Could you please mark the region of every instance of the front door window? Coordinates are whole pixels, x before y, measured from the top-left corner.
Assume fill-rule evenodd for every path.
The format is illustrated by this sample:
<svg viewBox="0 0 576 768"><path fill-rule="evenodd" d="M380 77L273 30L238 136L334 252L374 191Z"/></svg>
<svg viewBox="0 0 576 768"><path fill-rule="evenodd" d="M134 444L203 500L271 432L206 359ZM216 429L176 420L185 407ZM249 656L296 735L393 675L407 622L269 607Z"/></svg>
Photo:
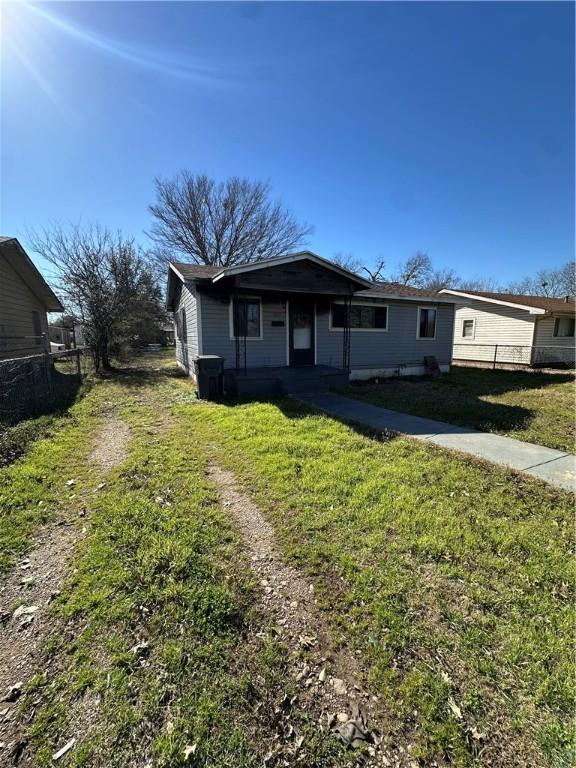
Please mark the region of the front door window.
<svg viewBox="0 0 576 768"><path fill-rule="evenodd" d="M290 309L290 364L294 366L314 365L314 308L313 304L308 304L292 302Z"/></svg>
<svg viewBox="0 0 576 768"><path fill-rule="evenodd" d="M293 344L295 350L310 349L312 342L312 327L310 313L309 311L296 310L294 314Z"/></svg>

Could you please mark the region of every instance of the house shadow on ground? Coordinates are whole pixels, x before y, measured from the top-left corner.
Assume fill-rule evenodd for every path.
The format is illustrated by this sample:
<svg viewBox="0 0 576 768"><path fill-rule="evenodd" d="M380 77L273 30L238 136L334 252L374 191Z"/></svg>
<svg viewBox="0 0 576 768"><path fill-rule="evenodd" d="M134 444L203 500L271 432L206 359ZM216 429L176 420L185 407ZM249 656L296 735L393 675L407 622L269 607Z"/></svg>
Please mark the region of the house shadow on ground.
<svg viewBox="0 0 576 768"><path fill-rule="evenodd" d="M337 392L354 400L383 408L460 426L465 430L472 429L513 433L527 428L539 411L524 402L530 400L530 390L538 390L575 380L572 374L546 374L517 371L497 371L467 368L454 369L439 379L420 377L388 379L378 384L371 382L353 384ZM157 365L144 358L134 360L130 366L114 370L111 374L117 383L135 389L171 379L188 379L178 366ZM260 402L274 404L290 419L302 419L319 410L298 400L298 395L274 398L262 396L220 400L223 405L230 407ZM352 417L325 414L352 427L365 436L389 439L393 436L390 431L361 425ZM493 402L488 398L508 396L509 402ZM195 385L190 381L191 391ZM516 397L520 402L513 402Z"/></svg>
<svg viewBox="0 0 576 768"><path fill-rule="evenodd" d="M454 369L439 379L426 377L385 380L381 383L359 383L338 391L343 395L384 408L482 431L514 432L527 429L534 418L542 414L536 391L574 381L574 374L544 374L520 371L497 371L467 368ZM502 398L506 401L494 402L491 398Z"/></svg>

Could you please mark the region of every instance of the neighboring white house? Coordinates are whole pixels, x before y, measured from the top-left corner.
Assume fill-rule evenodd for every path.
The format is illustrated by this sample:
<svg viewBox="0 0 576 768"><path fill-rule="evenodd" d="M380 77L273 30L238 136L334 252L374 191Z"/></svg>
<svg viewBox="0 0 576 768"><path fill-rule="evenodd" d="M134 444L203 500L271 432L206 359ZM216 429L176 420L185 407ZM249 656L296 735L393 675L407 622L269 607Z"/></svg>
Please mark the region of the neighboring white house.
<svg viewBox="0 0 576 768"><path fill-rule="evenodd" d="M561 365L575 366L575 323L576 311L574 299L545 297L499 293L445 289L439 292L456 297L461 301L456 308L454 332L453 360L508 363L530 366Z"/></svg>

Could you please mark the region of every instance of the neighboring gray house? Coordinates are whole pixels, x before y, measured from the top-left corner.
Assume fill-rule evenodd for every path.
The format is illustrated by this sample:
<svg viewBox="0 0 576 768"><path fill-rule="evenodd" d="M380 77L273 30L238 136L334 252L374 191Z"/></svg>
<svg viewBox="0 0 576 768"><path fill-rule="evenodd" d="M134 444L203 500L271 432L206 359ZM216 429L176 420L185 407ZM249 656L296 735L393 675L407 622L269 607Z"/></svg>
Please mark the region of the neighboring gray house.
<svg viewBox="0 0 576 768"><path fill-rule="evenodd" d="M29 356L44 352L48 349L46 339L48 332L47 312L62 312L63 308L59 300L30 259L17 239L10 237L0 237L0 359L6 359Z"/></svg>
<svg viewBox="0 0 576 768"><path fill-rule="evenodd" d="M459 302L456 311L453 360L458 361L494 362L534 366L558 365L574 367L575 355L575 301L569 297L556 298L489 292L464 291L452 289L444 289L439 293L454 298Z"/></svg>
<svg viewBox="0 0 576 768"><path fill-rule="evenodd" d="M355 379L403 375L418 375L427 372L425 357L435 357L442 371L448 371L451 359L454 307L455 299L389 283L372 283L308 251L287 256L227 268L174 263L169 266L167 307L175 316L177 362L188 373L193 375L193 362L197 355L215 355L224 357L229 391L247 390L246 379L262 381L262 391L287 391L309 384L313 377L322 378L327 385Z"/></svg>

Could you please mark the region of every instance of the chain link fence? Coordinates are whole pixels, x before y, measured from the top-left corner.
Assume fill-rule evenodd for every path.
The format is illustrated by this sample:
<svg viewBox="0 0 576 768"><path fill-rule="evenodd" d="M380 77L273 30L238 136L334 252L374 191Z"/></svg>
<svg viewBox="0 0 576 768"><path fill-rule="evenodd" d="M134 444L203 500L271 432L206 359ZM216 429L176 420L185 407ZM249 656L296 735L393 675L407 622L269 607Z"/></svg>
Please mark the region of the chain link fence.
<svg viewBox="0 0 576 768"><path fill-rule="evenodd" d="M574 369L576 360L576 352L574 347L564 346L539 346L519 345L455 343L453 349L453 363L477 363L483 366L493 368L511 366L517 366L537 368L555 368L563 370Z"/></svg>
<svg viewBox="0 0 576 768"><path fill-rule="evenodd" d="M6 359L0 359L0 425L10 425L27 418L65 406L73 400L86 373L88 360L82 348L78 348L54 353L45 352Z"/></svg>

